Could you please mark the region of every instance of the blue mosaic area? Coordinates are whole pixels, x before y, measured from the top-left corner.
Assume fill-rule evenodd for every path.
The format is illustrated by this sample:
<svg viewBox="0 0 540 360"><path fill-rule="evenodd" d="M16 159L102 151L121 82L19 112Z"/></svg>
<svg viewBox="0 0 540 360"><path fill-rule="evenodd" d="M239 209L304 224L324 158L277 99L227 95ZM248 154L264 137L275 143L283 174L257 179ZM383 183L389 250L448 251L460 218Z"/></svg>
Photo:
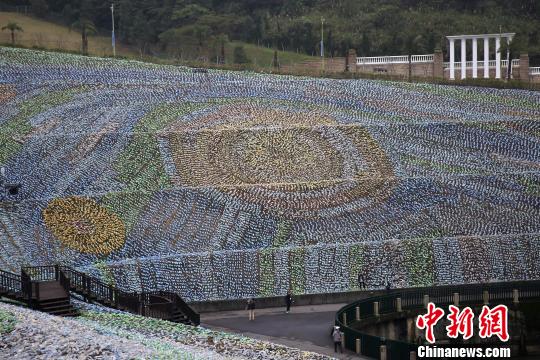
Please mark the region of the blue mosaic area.
<svg viewBox="0 0 540 360"><path fill-rule="evenodd" d="M186 68L16 49L0 48L0 164L6 168L7 182L23 184L19 194L0 204L0 268L14 271L22 264L64 263L93 273L124 288L135 290L174 290L189 300L231 299L285 294L289 289L298 294L356 290L359 273L370 288L378 288L390 281L394 287L540 278L540 92L403 83L367 80L335 80L211 70L205 75Z"/></svg>

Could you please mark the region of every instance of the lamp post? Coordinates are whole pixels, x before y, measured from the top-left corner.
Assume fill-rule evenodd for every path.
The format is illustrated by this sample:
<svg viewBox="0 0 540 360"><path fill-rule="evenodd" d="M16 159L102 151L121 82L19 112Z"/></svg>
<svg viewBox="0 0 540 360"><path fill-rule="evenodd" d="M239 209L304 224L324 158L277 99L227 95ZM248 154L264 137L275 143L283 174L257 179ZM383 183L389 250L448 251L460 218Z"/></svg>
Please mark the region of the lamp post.
<svg viewBox="0 0 540 360"><path fill-rule="evenodd" d="M324 73L325 68L324 59L324 22L325 20L322 16L321 19L321 41L320 45L322 62L322 70Z"/></svg>
<svg viewBox="0 0 540 360"><path fill-rule="evenodd" d="M114 3L111 4L111 8L112 26L112 41L113 57L117 56L116 55L115 44L115 28L114 9Z"/></svg>

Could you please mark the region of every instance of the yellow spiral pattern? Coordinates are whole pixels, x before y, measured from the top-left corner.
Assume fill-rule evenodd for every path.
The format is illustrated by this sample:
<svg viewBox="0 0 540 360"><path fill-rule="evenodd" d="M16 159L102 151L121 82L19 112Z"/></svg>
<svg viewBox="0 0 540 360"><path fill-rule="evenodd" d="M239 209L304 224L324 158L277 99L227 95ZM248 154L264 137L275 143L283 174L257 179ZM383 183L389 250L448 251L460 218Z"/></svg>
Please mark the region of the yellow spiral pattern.
<svg viewBox="0 0 540 360"><path fill-rule="evenodd" d="M106 255L123 247L126 237L126 231L125 226L121 219L115 214L98 204L92 199L80 197L68 197L68 198L53 199L43 211L44 222L48 228L63 245L83 253L101 255Z"/></svg>

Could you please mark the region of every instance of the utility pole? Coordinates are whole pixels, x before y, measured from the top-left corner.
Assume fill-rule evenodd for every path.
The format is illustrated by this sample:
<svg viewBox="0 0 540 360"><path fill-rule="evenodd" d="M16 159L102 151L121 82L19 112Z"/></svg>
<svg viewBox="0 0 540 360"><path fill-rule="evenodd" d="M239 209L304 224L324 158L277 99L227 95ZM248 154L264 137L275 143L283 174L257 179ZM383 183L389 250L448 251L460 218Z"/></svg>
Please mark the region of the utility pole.
<svg viewBox="0 0 540 360"><path fill-rule="evenodd" d="M507 73L506 75L507 81L510 80L512 72L511 55L510 45L512 40L509 38L507 38Z"/></svg>
<svg viewBox="0 0 540 360"><path fill-rule="evenodd" d="M320 46L321 50L322 66L322 70L324 73L325 68L324 59L324 22L325 20L322 16L321 18L321 42Z"/></svg>
<svg viewBox="0 0 540 360"><path fill-rule="evenodd" d="M115 28L114 9L114 2L113 4L112 2L110 10L111 8L112 26L112 41L113 57L116 57L115 40Z"/></svg>
<svg viewBox="0 0 540 360"><path fill-rule="evenodd" d="M506 40L506 57L507 63L506 76L506 81L510 80L511 74L511 68L510 51L510 47L511 39L507 37ZM499 29L500 30L499 33L501 37L502 35L502 27L500 24Z"/></svg>

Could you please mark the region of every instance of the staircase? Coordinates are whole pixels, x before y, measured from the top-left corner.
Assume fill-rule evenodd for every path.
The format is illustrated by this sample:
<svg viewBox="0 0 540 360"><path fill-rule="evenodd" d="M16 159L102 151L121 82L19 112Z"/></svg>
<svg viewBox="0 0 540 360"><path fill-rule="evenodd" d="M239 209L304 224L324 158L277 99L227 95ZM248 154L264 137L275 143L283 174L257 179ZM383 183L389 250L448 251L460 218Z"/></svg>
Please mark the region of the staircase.
<svg viewBox="0 0 540 360"><path fill-rule="evenodd" d="M77 310L73 306L70 301L70 297L61 298L41 301L40 300L37 306L37 310L53 315L61 316L66 317L73 317L79 315Z"/></svg>
<svg viewBox="0 0 540 360"><path fill-rule="evenodd" d="M23 267L20 275L0 270L0 295L19 302L25 303L28 307L54 315L68 317L77 316L78 312L70 302L71 292L81 295L87 302L96 303L112 308L144 316L192 325L200 325L200 315L192 310L177 294L163 291L153 292L134 293L126 292L111 285L104 283L99 279L66 266L52 265L54 266Z"/></svg>
<svg viewBox="0 0 540 360"><path fill-rule="evenodd" d="M173 312L171 318L168 320L170 321L178 323L189 323L189 319L184 315L182 311L177 309Z"/></svg>

